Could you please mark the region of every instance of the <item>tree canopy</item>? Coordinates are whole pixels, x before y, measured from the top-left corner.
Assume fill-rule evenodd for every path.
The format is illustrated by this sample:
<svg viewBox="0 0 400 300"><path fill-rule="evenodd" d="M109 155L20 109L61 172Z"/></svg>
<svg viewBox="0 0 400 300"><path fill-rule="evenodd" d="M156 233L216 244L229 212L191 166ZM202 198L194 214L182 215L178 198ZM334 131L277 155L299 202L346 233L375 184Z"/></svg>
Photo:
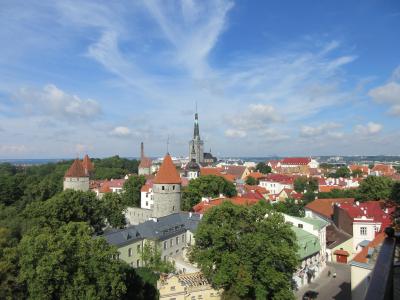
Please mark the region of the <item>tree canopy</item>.
<svg viewBox="0 0 400 300"><path fill-rule="evenodd" d="M153 272L160 273L170 273L174 271L175 269L174 265L171 262L167 261L163 261L161 255L161 250L156 246L152 243L148 241L146 241L143 247L143 250L141 254L141 258L144 264L144 266Z"/></svg>
<svg viewBox="0 0 400 300"><path fill-rule="evenodd" d="M263 162L259 162L256 166L256 170L264 174L267 174L272 172L272 171L271 167L267 165L267 164Z"/></svg>
<svg viewBox="0 0 400 300"><path fill-rule="evenodd" d="M225 201L221 206L213 207L204 215L195 235L196 243L191 252L191 259L197 263L208 280L217 288L223 288L225 296L231 299L293 299L292 284L292 276L298 264L296 237L289 224L285 223L282 214L269 210L263 201L251 207L237 206Z"/></svg>
<svg viewBox="0 0 400 300"><path fill-rule="evenodd" d="M294 179L294 190L299 193L310 192L314 192L318 190L318 180L315 178L308 178L305 176L301 176Z"/></svg>
<svg viewBox="0 0 400 300"><path fill-rule="evenodd" d="M357 199L361 201L376 200L388 200L390 197L392 191L393 181L392 179L387 177L381 176L369 176L361 182L358 191L358 195Z"/></svg>
<svg viewBox="0 0 400 300"><path fill-rule="evenodd" d="M186 188L183 189L182 202L182 210L188 211L192 209L192 207L200 202L202 197L217 197L221 194L227 197L231 197L237 195L236 189L233 183L228 181L222 177L213 175L207 175L191 180Z"/></svg>
<svg viewBox="0 0 400 300"><path fill-rule="evenodd" d="M248 185L256 185L258 184L258 180L255 178L251 176L251 174L246 178L245 183Z"/></svg>
<svg viewBox="0 0 400 300"><path fill-rule="evenodd" d="M146 183L146 178L142 175L131 175L125 182L123 188L122 198L125 205L129 207L140 207L141 191L142 186Z"/></svg>

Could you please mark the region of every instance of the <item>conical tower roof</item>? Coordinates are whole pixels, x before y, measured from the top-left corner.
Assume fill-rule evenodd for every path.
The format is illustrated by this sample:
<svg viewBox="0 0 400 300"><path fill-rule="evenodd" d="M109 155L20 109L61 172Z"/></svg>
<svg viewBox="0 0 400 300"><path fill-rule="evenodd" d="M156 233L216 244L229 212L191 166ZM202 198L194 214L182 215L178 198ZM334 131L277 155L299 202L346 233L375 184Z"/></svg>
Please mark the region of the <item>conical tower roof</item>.
<svg viewBox="0 0 400 300"><path fill-rule="evenodd" d="M75 159L75 160L71 166L67 171L65 174L65 177L87 177L86 173L81 161L79 159Z"/></svg>
<svg viewBox="0 0 400 300"><path fill-rule="evenodd" d="M89 172L93 170L94 168L94 167L88 155L86 154L83 159L82 164L85 170L87 170Z"/></svg>
<svg viewBox="0 0 400 300"><path fill-rule="evenodd" d="M164 158L163 162L160 167L159 171L158 171L154 180L154 183L159 184L179 184L181 183L181 179L172 160L170 155L167 152L167 154Z"/></svg>

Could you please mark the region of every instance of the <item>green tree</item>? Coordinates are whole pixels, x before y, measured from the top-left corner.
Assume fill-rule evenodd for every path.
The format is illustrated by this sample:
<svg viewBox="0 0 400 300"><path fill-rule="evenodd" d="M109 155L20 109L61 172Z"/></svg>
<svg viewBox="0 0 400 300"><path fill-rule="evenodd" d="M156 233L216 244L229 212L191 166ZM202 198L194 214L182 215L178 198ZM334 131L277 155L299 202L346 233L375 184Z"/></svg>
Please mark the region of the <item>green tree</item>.
<svg viewBox="0 0 400 300"><path fill-rule="evenodd" d="M311 191L307 191L307 192L303 194L302 198L303 202L303 205L307 205L310 202L314 201L316 199L316 195L315 193Z"/></svg>
<svg viewBox="0 0 400 300"><path fill-rule="evenodd" d="M120 299L127 291L124 279L124 275L121 271L121 263L113 258L117 252L113 247L109 246L104 239L92 237L93 232L85 223L76 223L72 222L53 231L47 228L36 229L24 236L19 245L20 261L20 280L26 282L30 299Z"/></svg>
<svg viewBox="0 0 400 300"><path fill-rule="evenodd" d="M268 203L267 205L270 209L278 212L287 214L292 216L303 217L304 217L305 212L304 211L304 205L301 203L296 203L296 199L288 198L284 201L279 201L278 203L272 204Z"/></svg>
<svg viewBox="0 0 400 300"><path fill-rule="evenodd" d="M332 177L337 178L341 177L345 178L349 178L351 175L350 169L346 166L343 166L338 168L335 173L331 174Z"/></svg>
<svg viewBox="0 0 400 300"><path fill-rule="evenodd" d="M182 210L188 211L192 209L192 207L200 202L202 197L217 197L221 194L227 197L231 197L237 194L234 184L228 181L222 177L213 175L208 175L206 176L202 176L190 181L187 187L183 190L182 201Z"/></svg>
<svg viewBox="0 0 400 300"><path fill-rule="evenodd" d="M105 218L102 204L96 197L95 193L88 191L89 192L76 191L68 189L44 202L34 202L27 206L24 211L24 216L33 220L39 226L48 226L52 228L56 228L70 222L85 222L94 228L96 232L101 232L105 224Z"/></svg>
<svg viewBox="0 0 400 300"><path fill-rule="evenodd" d="M256 170L264 174L267 174L272 172L272 171L271 167L266 164L263 162L259 162L256 166Z"/></svg>
<svg viewBox="0 0 400 300"><path fill-rule="evenodd" d="M246 183L248 185L256 185L258 184L258 180L250 175L246 178L245 184Z"/></svg>
<svg viewBox="0 0 400 300"><path fill-rule="evenodd" d="M351 189L345 190L337 189L333 189L329 192L319 192L317 198L321 199L330 198L359 198L359 194L358 189Z"/></svg>
<svg viewBox="0 0 400 300"><path fill-rule="evenodd" d="M116 192L105 193L101 199L104 215L108 222L112 227L119 228L123 228L126 224L124 213L126 207L122 198L121 194L115 193Z"/></svg>
<svg viewBox="0 0 400 300"><path fill-rule="evenodd" d="M214 207L205 214L198 227L195 237L196 243L191 253L191 259L197 263L208 280L217 288L223 288L225 296L234 299L293 299L292 276L298 264L296 237L289 224L285 223L282 215L269 210L263 201L251 207L236 206L229 202L225 202L220 206Z"/></svg>
<svg viewBox="0 0 400 300"><path fill-rule="evenodd" d="M376 200L389 200L391 193L393 184L393 180L387 177L381 176L369 176L361 182L359 188L358 187L359 194L357 198L361 201Z"/></svg>
<svg viewBox="0 0 400 300"><path fill-rule="evenodd" d="M356 169L352 171L351 175L354 177L358 178L363 176L363 171L360 169Z"/></svg>
<svg viewBox="0 0 400 300"><path fill-rule="evenodd" d="M303 193L306 189L308 185L308 178L304 176L300 176L300 177L295 178L293 185L294 189L297 193Z"/></svg>
<svg viewBox="0 0 400 300"><path fill-rule="evenodd" d="M123 190L122 197L125 205L129 207L140 207L141 190L142 186L146 184L146 178L142 175L131 175L125 182L123 186Z"/></svg>
<svg viewBox="0 0 400 300"><path fill-rule="evenodd" d="M398 181L394 183L392 187L390 196L390 200L394 201L398 204L400 204L400 182Z"/></svg>
<svg viewBox="0 0 400 300"><path fill-rule="evenodd" d="M19 271L18 264L18 255L16 247L16 241L13 237L10 231L6 228L0 227L0 299L22 299L26 298L26 288L24 284L18 281L18 275Z"/></svg>
<svg viewBox="0 0 400 300"><path fill-rule="evenodd" d="M151 242L147 241L144 244L142 253L141 254L141 258L144 264L144 266L153 272L160 273L170 273L174 271L175 269L174 264L168 261L163 261L161 257L161 250Z"/></svg>

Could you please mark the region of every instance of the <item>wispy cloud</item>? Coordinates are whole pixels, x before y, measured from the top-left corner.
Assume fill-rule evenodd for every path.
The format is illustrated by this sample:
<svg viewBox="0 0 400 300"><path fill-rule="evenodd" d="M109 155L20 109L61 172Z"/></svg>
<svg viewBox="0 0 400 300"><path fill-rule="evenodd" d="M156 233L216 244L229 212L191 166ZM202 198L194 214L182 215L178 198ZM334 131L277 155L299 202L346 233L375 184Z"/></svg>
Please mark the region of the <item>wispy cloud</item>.
<svg viewBox="0 0 400 300"><path fill-rule="evenodd" d="M83 121L88 121L98 117L101 112L101 108L98 102L92 99L82 99L78 96L73 94L69 94L58 88L53 83L45 86L41 91L34 88L22 88L18 90L14 97L14 98L18 105L22 107L25 113L31 115L37 115L52 116L52 117L70 122Z"/></svg>
<svg viewBox="0 0 400 300"><path fill-rule="evenodd" d="M362 125L360 124L355 126L354 130L356 134L363 135L373 135L379 133L383 129L383 125L378 123L370 122L366 123L368 124Z"/></svg>

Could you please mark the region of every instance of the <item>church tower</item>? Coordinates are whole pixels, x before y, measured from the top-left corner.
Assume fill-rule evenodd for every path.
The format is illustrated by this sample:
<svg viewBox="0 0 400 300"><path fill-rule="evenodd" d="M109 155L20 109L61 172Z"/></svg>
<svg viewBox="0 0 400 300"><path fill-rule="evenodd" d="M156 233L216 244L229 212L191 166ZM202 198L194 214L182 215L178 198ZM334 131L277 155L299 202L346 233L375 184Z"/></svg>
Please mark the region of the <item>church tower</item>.
<svg viewBox="0 0 400 300"><path fill-rule="evenodd" d="M195 114L194 131L193 138L189 143L189 161L192 161L192 159L196 159L195 160L198 164L202 164L204 161L204 149L203 151L204 146L204 142L201 140L199 132L198 116L197 109ZM192 150L194 147L194 153Z"/></svg>
<svg viewBox="0 0 400 300"><path fill-rule="evenodd" d="M180 211L181 199L181 179L171 158L171 156L167 153L159 169L153 182L154 203L153 210L153 217L158 218L171 214L176 213Z"/></svg>

